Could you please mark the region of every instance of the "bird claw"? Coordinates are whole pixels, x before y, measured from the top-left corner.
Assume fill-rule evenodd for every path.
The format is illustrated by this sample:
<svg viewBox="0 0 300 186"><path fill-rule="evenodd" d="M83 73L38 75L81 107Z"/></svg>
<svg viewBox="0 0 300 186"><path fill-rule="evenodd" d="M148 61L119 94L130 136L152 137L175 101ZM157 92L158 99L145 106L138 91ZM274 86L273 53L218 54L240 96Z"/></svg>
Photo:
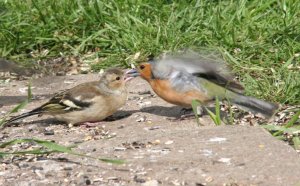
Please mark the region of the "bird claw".
<svg viewBox="0 0 300 186"><path fill-rule="evenodd" d="M85 123L80 123L80 127L89 128L91 128L99 126L100 123L101 125L101 122L83 122Z"/></svg>
<svg viewBox="0 0 300 186"><path fill-rule="evenodd" d="M173 121L181 121L187 119L191 119L189 118L195 117L195 114L191 108L184 108L179 112L181 113L180 117L172 118L167 118L168 120ZM203 108L200 106L198 106L197 109L197 113L198 117L199 117L203 116Z"/></svg>

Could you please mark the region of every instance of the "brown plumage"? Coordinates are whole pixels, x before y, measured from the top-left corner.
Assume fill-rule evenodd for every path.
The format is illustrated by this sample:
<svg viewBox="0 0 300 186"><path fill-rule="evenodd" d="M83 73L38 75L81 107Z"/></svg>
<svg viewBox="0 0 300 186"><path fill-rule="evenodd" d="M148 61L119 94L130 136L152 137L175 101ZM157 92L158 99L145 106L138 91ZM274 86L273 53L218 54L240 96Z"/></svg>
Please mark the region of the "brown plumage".
<svg viewBox="0 0 300 186"><path fill-rule="evenodd" d="M12 117L7 123L23 118L33 115L42 114L46 114L54 116L57 119L63 121L72 125L81 123L86 122L93 122L100 121L111 115L115 112L121 107L125 104L127 97L127 92L125 84L130 78L120 69L113 68L109 69L101 76L99 81L84 83L76 86L68 90L55 94L48 102L37 108L27 113L22 114L18 116Z"/></svg>

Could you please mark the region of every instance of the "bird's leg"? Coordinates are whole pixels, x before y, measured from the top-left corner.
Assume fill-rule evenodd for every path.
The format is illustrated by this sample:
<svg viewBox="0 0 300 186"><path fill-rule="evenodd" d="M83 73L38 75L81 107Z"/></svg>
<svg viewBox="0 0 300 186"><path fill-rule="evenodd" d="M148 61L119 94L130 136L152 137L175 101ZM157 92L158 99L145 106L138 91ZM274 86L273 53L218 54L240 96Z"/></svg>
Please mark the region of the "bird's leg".
<svg viewBox="0 0 300 186"><path fill-rule="evenodd" d="M174 119L169 119L175 121L187 119L195 116L195 113L194 113L192 108L183 108L180 112L180 116ZM202 106L197 106L197 114L200 118L202 116L204 112Z"/></svg>
<svg viewBox="0 0 300 186"><path fill-rule="evenodd" d="M101 123L102 122L85 122L81 124L80 125L80 126L88 128L91 128L99 126Z"/></svg>
<svg viewBox="0 0 300 186"><path fill-rule="evenodd" d="M182 108L180 112L181 115L184 115L191 114L192 110L193 112L192 108Z"/></svg>
<svg viewBox="0 0 300 186"><path fill-rule="evenodd" d="M101 124L101 122L85 122L77 124L81 126L81 127L90 128L95 127ZM71 123L67 125L70 127L70 128L74 126L75 125Z"/></svg>
<svg viewBox="0 0 300 186"><path fill-rule="evenodd" d="M195 113L194 113L192 108L186 109L185 107L183 110L184 113L180 116L180 120L181 118L182 120L188 118L196 116L194 115L197 114L200 118L203 114L203 110L202 106L197 106L196 111L197 112ZM189 111L189 113L185 113L188 111Z"/></svg>

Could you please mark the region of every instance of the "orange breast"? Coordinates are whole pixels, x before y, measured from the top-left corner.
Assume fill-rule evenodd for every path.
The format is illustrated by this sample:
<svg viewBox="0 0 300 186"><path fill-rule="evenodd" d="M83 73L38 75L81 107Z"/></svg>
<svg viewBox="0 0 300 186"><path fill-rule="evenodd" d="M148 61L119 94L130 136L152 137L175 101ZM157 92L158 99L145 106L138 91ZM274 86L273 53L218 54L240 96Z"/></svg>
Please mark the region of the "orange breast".
<svg viewBox="0 0 300 186"><path fill-rule="evenodd" d="M197 90L193 90L185 92L179 92L174 90L171 86L168 80L152 80L149 82L152 87L152 88L157 95L166 101L173 104L185 107L191 107L192 100L198 100L201 102L205 103L211 100L203 93Z"/></svg>

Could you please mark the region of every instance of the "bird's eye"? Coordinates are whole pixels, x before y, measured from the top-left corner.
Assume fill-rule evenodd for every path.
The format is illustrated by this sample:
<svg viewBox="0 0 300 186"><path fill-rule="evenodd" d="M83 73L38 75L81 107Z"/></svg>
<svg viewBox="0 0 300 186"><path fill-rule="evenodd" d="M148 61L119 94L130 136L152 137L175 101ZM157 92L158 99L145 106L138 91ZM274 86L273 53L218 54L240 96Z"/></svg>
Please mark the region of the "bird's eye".
<svg viewBox="0 0 300 186"><path fill-rule="evenodd" d="M141 70L145 68L145 66L144 65L140 65L140 68Z"/></svg>
<svg viewBox="0 0 300 186"><path fill-rule="evenodd" d="M119 75L117 78L116 76L116 80L120 80L120 79Z"/></svg>

